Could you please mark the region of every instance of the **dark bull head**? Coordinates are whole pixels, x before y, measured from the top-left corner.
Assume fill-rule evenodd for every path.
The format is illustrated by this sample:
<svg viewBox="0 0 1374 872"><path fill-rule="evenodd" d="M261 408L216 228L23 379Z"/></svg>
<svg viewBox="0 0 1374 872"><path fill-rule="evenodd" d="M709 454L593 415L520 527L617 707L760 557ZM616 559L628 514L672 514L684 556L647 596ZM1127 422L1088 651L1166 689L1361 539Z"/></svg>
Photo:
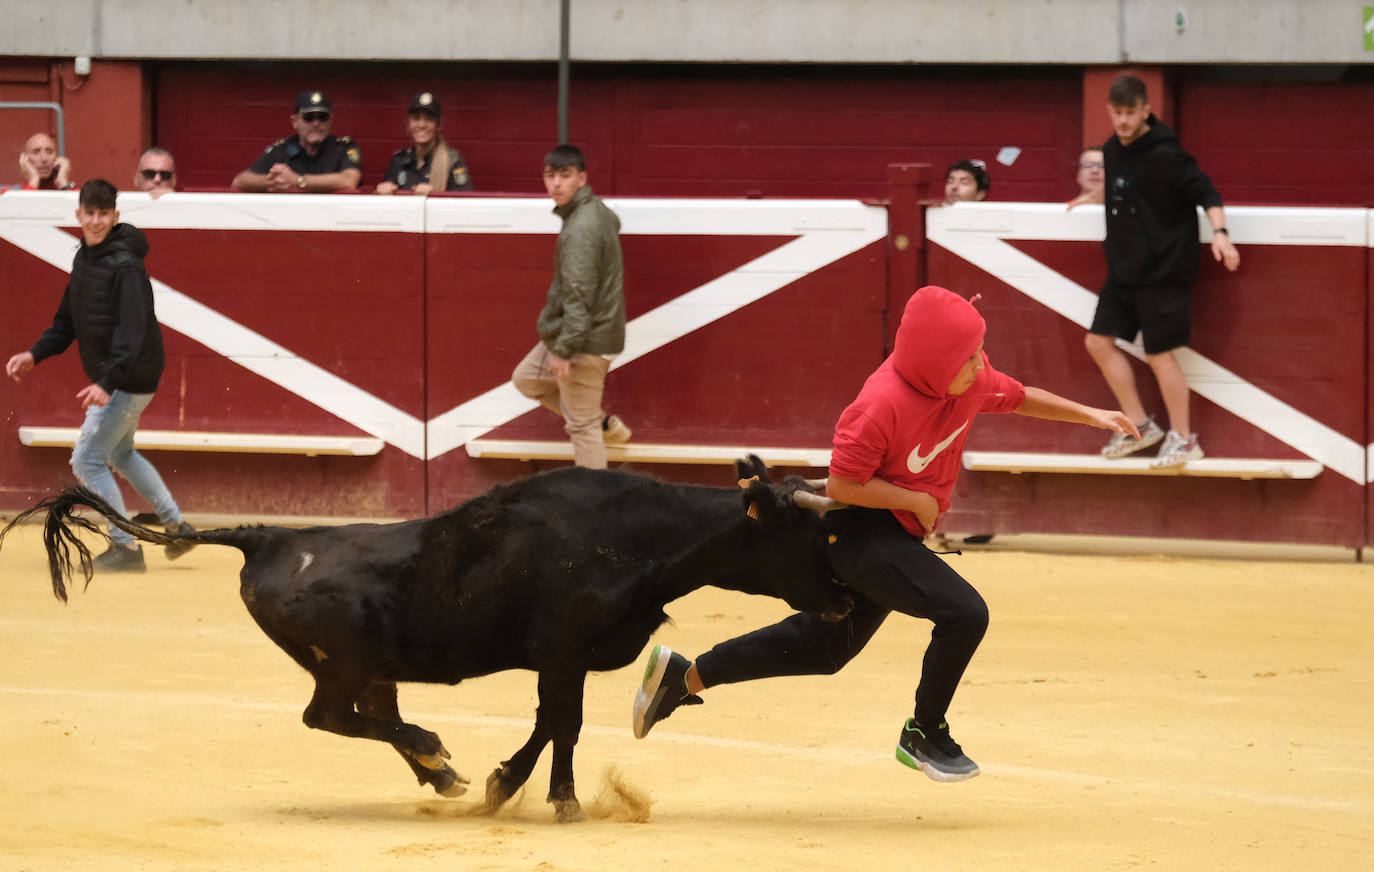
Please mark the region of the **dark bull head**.
<svg viewBox="0 0 1374 872"><path fill-rule="evenodd" d="M740 555L742 565L755 567L754 577L738 585L723 585L746 591L779 597L798 610L818 613L827 621L838 621L847 616L853 606L852 596L834 577L826 553L828 533L823 520L823 512L845 506L812 492L810 484L798 476L789 476L779 483L769 482L767 470L759 459L751 455L748 461L737 462L746 513L753 521L753 535L744 540L743 548L759 550Z"/></svg>

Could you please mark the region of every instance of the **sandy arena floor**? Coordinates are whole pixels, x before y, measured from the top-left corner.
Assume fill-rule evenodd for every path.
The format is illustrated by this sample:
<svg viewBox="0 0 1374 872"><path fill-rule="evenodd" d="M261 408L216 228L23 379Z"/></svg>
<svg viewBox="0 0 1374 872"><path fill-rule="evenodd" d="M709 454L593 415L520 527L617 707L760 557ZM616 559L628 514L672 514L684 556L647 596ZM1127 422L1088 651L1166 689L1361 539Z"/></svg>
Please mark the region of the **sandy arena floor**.
<svg viewBox="0 0 1374 872"><path fill-rule="evenodd" d="M862 656L837 676L712 689L704 707L681 710L643 742L632 738L627 718L640 666L590 677L576 773L590 822L558 826L546 802L548 752L526 791L495 817L477 815L481 790L447 801L420 787L390 747L309 730L299 720L312 686L305 675L255 627L237 597L238 551L204 546L173 565L152 548L147 576L101 577L64 607L52 597L35 527L19 528L0 556L0 871L13 872L151 870L711 870L1195 870L1374 869L1374 568L1352 564L1248 563L985 553L949 558L982 590L992 609L993 624L954 704L954 734L983 768L983 776L963 784L939 785L893 761L892 748L910 699L929 625L900 615L890 620ZM535 706L533 674L512 672L450 687L404 686L400 704L410 720L438 732L475 787L528 736ZM676 622L655 638L690 653L784 614L774 601L707 589L668 607Z"/></svg>

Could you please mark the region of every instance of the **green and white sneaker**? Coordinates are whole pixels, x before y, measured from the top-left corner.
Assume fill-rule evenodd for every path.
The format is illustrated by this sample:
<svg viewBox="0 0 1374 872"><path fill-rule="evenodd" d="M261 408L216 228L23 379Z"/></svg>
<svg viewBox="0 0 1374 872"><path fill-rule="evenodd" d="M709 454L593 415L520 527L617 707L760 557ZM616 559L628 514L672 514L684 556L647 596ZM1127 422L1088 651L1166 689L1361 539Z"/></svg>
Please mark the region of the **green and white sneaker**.
<svg viewBox="0 0 1374 872"><path fill-rule="evenodd" d="M691 664L686 658L663 645L658 645L653 649L647 662L641 685L636 694L632 711L632 727L636 739L644 738L655 723L667 717L680 705L694 705L704 703L700 697L687 693L686 674Z"/></svg>
<svg viewBox="0 0 1374 872"><path fill-rule="evenodd" d="M922 771L930 778L938 782L958 782L977 776L980 772L979 767L963 753L961 747L951 738L947 721L931 729L923 728L912 719L907 719L895 752L896 759L908 767Z"/></svg>

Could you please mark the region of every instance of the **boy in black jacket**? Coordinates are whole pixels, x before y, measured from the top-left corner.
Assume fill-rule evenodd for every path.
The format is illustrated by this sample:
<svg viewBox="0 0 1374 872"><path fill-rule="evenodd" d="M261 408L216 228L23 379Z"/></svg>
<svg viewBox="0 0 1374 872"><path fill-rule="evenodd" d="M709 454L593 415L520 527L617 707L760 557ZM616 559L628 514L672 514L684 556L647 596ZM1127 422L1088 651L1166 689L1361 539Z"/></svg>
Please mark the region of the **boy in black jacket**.
<svg viewBox="0 0 1374 872"><path fill-rule="evenodd" d="M84 237L74 261L69 281L52 324L30 350L12 356L5 371L16 382L39 362L62 352L76 340L84 372L92 381L75 395L87 414L73 450L71 464L78 479L123 514L127 513L111 468L118 472L150 503L169 532L193 532L155 468L134 449L134 436L141 415L154 396L165 362L161 331L154 312L151 284L143 262L149 246L143 232L130 225L118 223L117 191L111 183L98 179L86 183L80 191L76 216ZM129 534L110 525L111 548L93 560L97 572L143 572L147 568L140 548ZM168 558L173 560L195 546L178 543L165 547Z"/></svg>
<svg viewBox="0 0 1374 872"><path fill-rule="evenodd" d="M1145 84L1136 76L1121 74L1109 89L1108 110L1116 134L1104 146L1106 238L1103 245L1109 271L1085 344L1125 414L1138 426L1140 437L1117 433L1101 451L1108 458L1121 458L1165 440L1151 466L1166 469L1204 456L1189 420L1189 387L1173 350L1190 342L1189 285L1196 280L1198 267L1196 207L1202 206L1212 229L1211 255L1233 272L1239 265L1239 254L1229 238L1221 196L1190 155L1181 149L1176 134L1150 112ZM1142 334L1147 361L1159 385L1169 420L1167 436L1142 406L1129 359L1116 345L1116 338L1132 341L1138 331Z"/></svg>

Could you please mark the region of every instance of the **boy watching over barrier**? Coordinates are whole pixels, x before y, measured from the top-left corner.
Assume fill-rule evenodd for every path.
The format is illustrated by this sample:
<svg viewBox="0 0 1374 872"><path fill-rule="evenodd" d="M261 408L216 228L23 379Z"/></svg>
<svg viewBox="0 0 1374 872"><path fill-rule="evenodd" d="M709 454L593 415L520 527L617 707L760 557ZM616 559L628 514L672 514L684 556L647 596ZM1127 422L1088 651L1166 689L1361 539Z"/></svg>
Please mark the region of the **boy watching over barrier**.
<svg viewBox="0 0 1374 872"><path fill-rule="evenodd" d="M830 535L826 553L835 576L856 592L854 610L843 620L829 623L813 613L799 613L770 626L717 645L693 662L660 644L651 654L631 714L637 739L681 705L702 703L699 693L710 686L784 675L834 674L859 653L892 611L932 620L935 625L923 661L913 715L902 725L896 759L938 781L962 781L980 772L950 735L946 713L963 674L986 631L989 611L978 592L921 541L936 530L941 515L948 510L965 442L978 413L1012 414L1091 425L1121 433L1136 432L1123 412L1091 408L1019 382L993 369L983 348L986 325L971 303L946 289L931 286L920 289L907 301L892 354L869 378L837 423L826 494L852 507L827 514Z"/></svg>
<svg viewBox="0 0 1374 872"><path fill-rule="evenodd" d="M91 382L75 395L86 413L70 461L78 480L127 516L122 494L110 468L118 472L150 503L169 532L193 533L156 469L132 445L141 414L152 400L165 364L162 334L155 315L151 283L143 263L149 247L144 233L131 225L119 223L115 186L98 178L81 186L76 216L84 237L75 257L69 281L51 325L29 350L13 355L7 362L6 373L17 382L37 364L64 351L76 340L83 369ZM111 547L92 561L97 572L143 572L147 569L141 549L131 535L110 524ZM167 559L177 559L195 546L178 542L165 548Z"/></svg>
<svg viewBox="0 0 1374 872"><path fill-rule="evenodd" d="M572 445L575 465L601 470L607 467L605 445L627 442L633 434L617 415L608 415L601 409L605 378L612 359L624 349L626 320L623 280L624 268L619 238L620 220L587 185L586 162L581 150L563 143L546 155L543 171L544 184L563 223L555 248L555 273L536 324L540 340L514 370L511 381L521 393L563 417Z"/></svg>
<svg viewBox="0 0 1374 872"><path fill-rule="evenodd" d="M1228 270L1236 271L1241 259L1229 236L1221 196L1190 155L1183 151L1174 132L1151 113L1143 80L1123 73L1110 86L1107 109L1115 132L1104 146L1106 235L1103 246L1109 270L1085 344L1122 409L1137 427L1140 436L1117 434L1100 451L1108 459L1128 456L1164 440L1151 467L1170 468L1204 457L1189 417L1189 386L1174 351L1190 342L1189 287L1198 276L1198 228L1196 209L1201 205L1212 228L1211 255ZM1129 357L1115 345L1118 338L1130 342L1138 332L1142 334L1146 360L1157 380L1169 421L1167 436L1142 406Z"/></svg>
<svg viewBox="0 0 1374 872"><path fill-rule="evenodd" d="M990 189L990 178L986 170L986 163L977 159L966 159L955 162L947 169L945 187L945 205L951 205L956 202L965 201L982 201L986 198Z"/></svg>

